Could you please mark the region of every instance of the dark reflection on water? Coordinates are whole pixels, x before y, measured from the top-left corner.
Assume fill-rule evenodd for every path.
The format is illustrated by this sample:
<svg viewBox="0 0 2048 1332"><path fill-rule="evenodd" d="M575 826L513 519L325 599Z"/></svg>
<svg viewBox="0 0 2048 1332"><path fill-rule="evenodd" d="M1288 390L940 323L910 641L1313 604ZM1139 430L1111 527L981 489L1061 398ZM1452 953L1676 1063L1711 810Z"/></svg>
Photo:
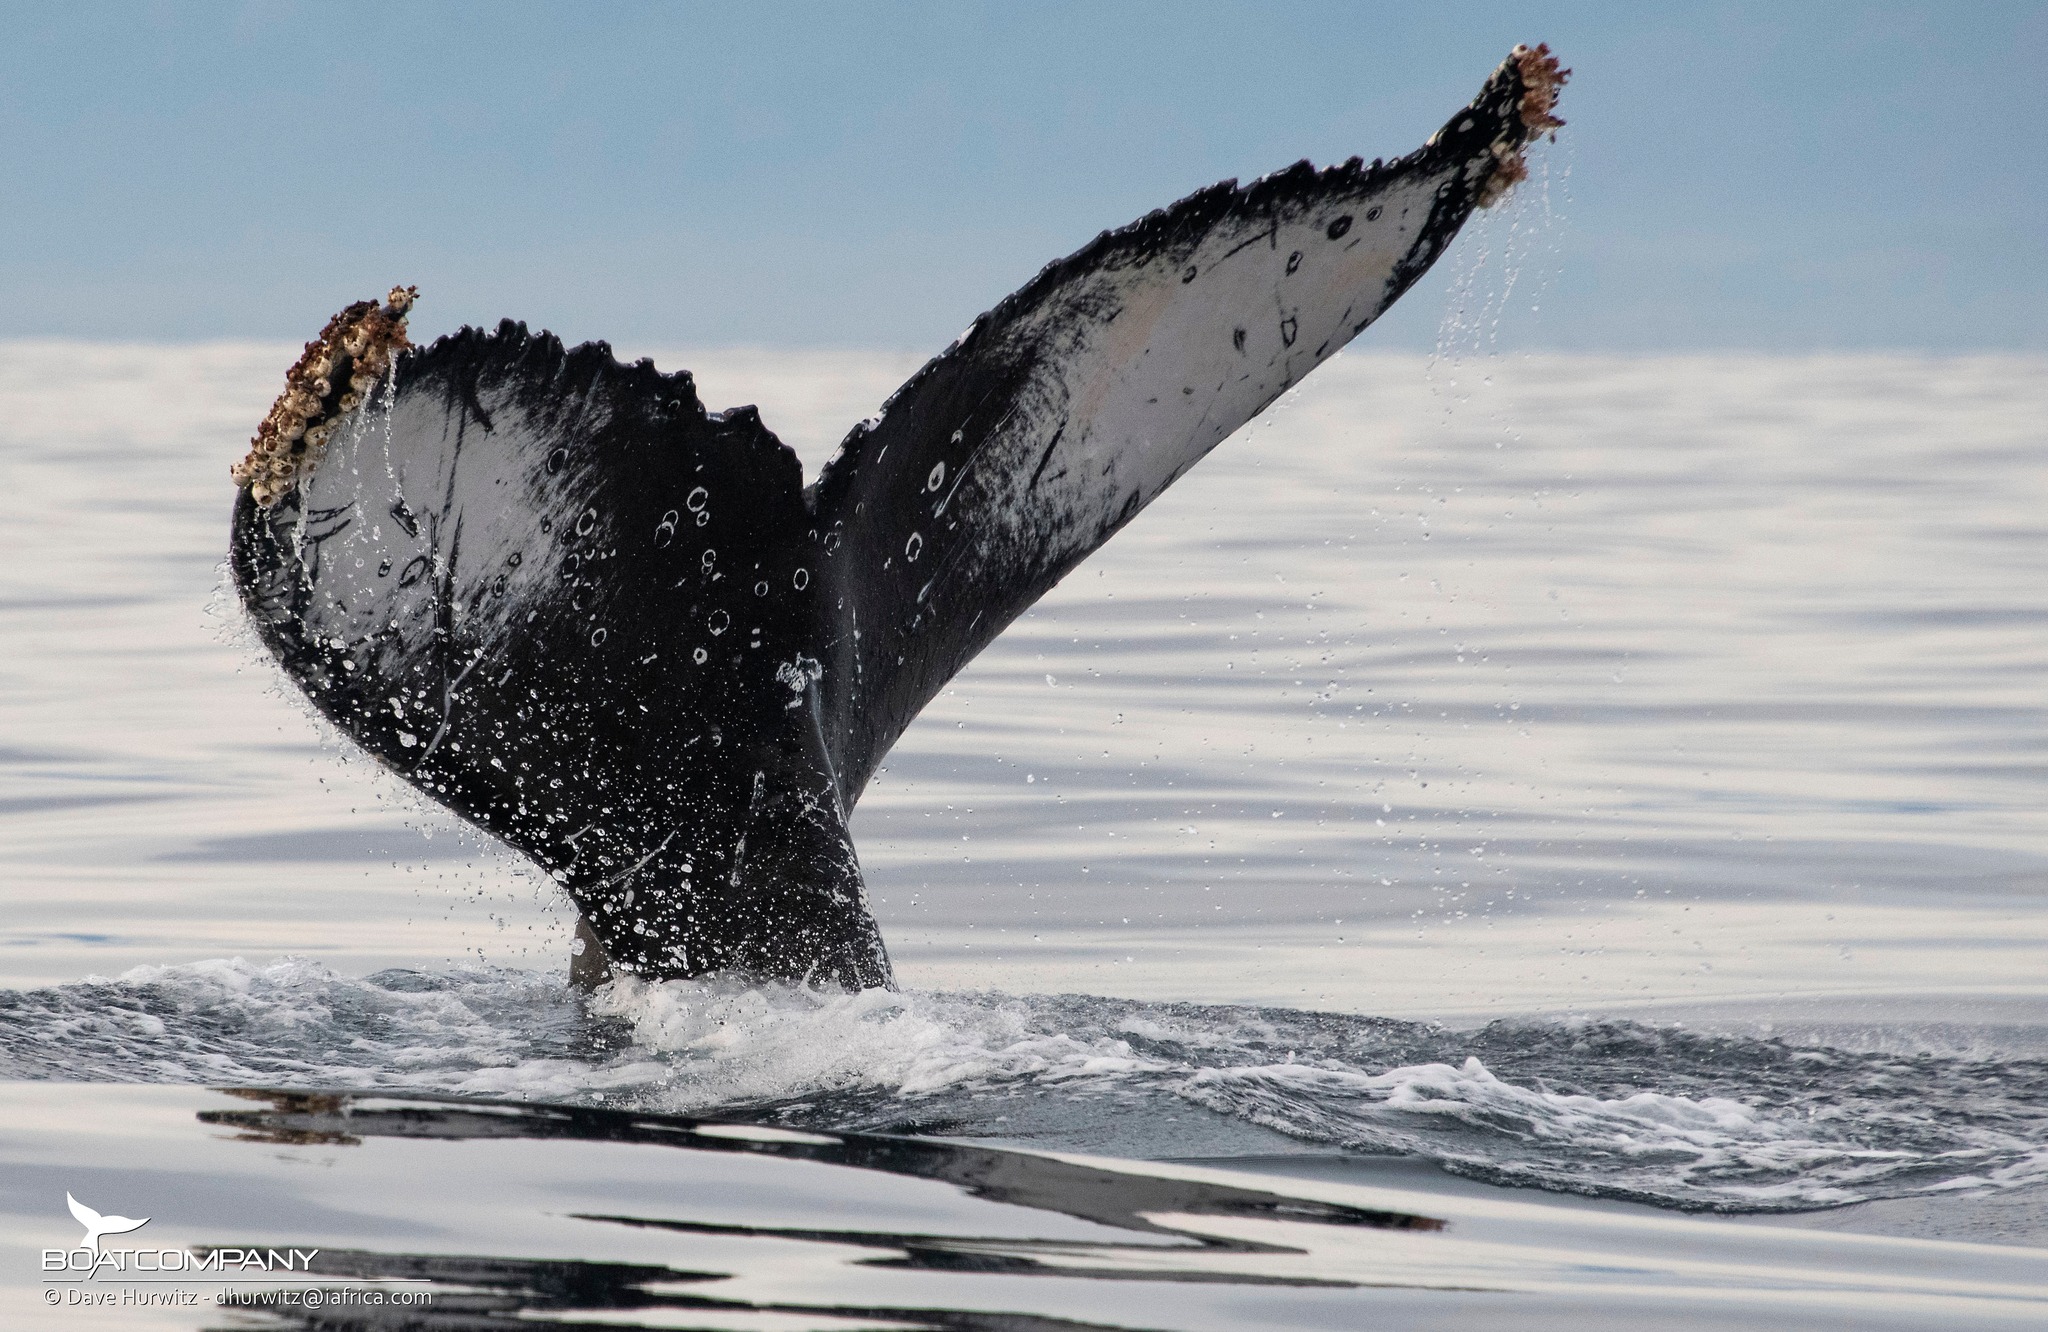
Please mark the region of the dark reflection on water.
<svg viewBox="0 0 2048 1332"><path fill-rule="evenodd" d="M972 1145L859 1135L827 1135L594 1108L410 1097L400 1100L282 1090L234 1089L228 1094L264 1103L265 1109L200 1112L201 1123L234 1129L241 1140L292 1146L359 1146L367 1139L573 1139L780 1158L947 1183L978 1199L1054 1213L1128 1233L1119 1242L725 1224L661 1215L571 1213L579 1220L684 1234L793 1241L873 1253L863 1264L920 1272L1346 1288L1357 1282L1204 1267L1201 1260L1216 1254L1303 1254L1300 1248L1207 1234L1165 1223L1157 1217L1212 1217L1399 1231L1441 1231L1441 1218L1363 1208L1204 1181L1124 1173L1086 1164ZM606 1326L636 1325L619 1314L700 1310L800 1313L925 1328L1001 1332L1110 1326L1029 1314L862 1306L736 1302L674 1287L721 1280L731 1273L632 1264L322 1249L312 1269L319 1276L430 1283L435 1293L429 1307L351 1303L345 1288L304 1287L249 1294L245 1306L303 1328L435 1328L569 1325L602 1310Z"/></svg>
<svg viewBox="0 0 2048 1332"><path fill-rule="evenodd" d="M1399 1163L1328 1155L1284 1164L1227 1157L1169 1164L1045 1154L979 1142L822 1131L613 1108L366 1092L0 1082L0 1232L17 1250L79 1242L65 1193L146 1221L144 1249L216 1255L211 1263L168 1267L135 1249L110 1270L50 1278L28 1264L0 1265L0 1309L54 1312L48 1327L98 1326L65 1305L110 1307L132 1295L191 1311L152 1324L175 1328L396 1329L469 1332L531 1326L723 1329L727 1332L851 1332L856 1329L1432 1329L1509 1325L1521 1332L1724 1329L2039 1327L2048 1302L2048 1251L2008 1245L1937 1244L1678 1218L1619 1203L1531 1201Z"/></svg>

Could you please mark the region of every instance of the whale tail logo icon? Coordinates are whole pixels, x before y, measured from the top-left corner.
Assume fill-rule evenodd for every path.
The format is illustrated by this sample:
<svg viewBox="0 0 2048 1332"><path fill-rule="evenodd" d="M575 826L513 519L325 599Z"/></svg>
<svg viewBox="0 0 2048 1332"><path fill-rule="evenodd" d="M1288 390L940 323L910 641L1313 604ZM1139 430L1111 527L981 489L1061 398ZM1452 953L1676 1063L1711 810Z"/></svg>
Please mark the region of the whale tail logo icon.
<svg viewBox="0 0 2048 1332"><path fill-rule="evenodd" d="M136 1230L149 1222L147 1217L138 1219L121 1216L104 1215L81 1203L67 1192L66 1199L71 1214L85 1229L85 1234L78 1247L99 1251L99 1241L104 1236L121 1234Z"/></svg>

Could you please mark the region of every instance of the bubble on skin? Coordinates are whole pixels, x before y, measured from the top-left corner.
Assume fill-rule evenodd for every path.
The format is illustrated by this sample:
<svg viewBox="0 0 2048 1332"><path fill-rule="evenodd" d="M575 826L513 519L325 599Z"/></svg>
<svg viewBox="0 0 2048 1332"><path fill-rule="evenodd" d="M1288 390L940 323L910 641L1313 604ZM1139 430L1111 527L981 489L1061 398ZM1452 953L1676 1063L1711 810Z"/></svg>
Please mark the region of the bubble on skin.
<svg viewBox="0 0 2048 1332"><path fill-rule="evenodd" d="M923 539L920 533L913 533L906 542L905 551L905 557L910 562L915 562L921 553L923 544Z"/></svg>

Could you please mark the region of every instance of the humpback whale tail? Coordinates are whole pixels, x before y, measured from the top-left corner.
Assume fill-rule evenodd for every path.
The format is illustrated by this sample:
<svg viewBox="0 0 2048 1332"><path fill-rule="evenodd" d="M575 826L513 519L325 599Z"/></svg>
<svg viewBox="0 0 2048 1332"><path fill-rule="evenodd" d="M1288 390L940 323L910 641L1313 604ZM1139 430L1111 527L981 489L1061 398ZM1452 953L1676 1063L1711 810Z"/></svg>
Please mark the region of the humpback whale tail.
<svg viewBox="0 0 2048 1332"><path fill-rule="evenodd" d="M847 820L874 768L927 701L990 640L1204 455L1365 328L1433 264L1468 216L1522 178L1524 145L1557 127L1553 104L1567 72L1540 46L1518 49L1422 149L1392 162L1297 165L1242 187L1226 181L1095 240L999 303L853 431L813 485L752 407L709 413L688 374L618 363L603 343L571 348L510 321L410 350L404 330L413 290L347 308L308 346L237 477L230 565L265 645L322 712L418 789L528 855L565 888L610 963L652 978L730 970L856 988L890 983L888 955L867 907Z"/></svg>

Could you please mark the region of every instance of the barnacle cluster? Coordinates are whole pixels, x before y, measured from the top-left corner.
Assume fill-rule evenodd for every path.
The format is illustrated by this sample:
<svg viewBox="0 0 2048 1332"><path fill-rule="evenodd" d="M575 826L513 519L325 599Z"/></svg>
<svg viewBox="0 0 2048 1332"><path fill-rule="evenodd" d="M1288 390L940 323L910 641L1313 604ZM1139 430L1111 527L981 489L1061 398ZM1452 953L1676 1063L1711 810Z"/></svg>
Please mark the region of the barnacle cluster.
<svg viewBox="0 0 2048 1332"><path fill-rule="evenodd" d="M1554 114L1560 92L1570 75L1544 43L1533 47L1518 45L1511 53L1523 90L1516 109L1524 134L1499 138L1489 146L1497 164L1482 187L1477 202L1479 207L1492 207L1518 182L1527 178L1528 170L1523 150L1529 140L1548 134L1554 141L1555 131L1566 123Z"/></svg>
<svg viewBox="0 0 2048 1332"><path fill-rule="evenodd" d="M416 287L393 287L381 307L376 301L356 301L334 316L286 375L286 386L254 436L249 454L230 470L235 483L248 487L255 504L267 509L275 505L317 464L332 430L343 417L363 404L390 367L394 356L409 346L405 320L417 297Z"/></svg>

